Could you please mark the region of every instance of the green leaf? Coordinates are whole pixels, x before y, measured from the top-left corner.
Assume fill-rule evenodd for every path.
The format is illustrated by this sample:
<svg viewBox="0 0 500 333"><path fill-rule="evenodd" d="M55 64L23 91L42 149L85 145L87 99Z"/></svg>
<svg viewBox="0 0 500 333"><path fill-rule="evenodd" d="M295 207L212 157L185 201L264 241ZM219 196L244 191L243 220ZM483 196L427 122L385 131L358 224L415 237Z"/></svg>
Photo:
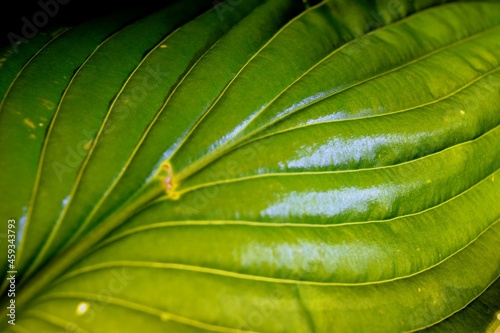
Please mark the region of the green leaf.
<svg viewBox="0 0 500 333"><path fill-rule="evenodd" d="M19 68L17 64L30 49L20 48L21 52L18 57L11 55L1 69L7 77L14 68L18 71L6 88L0 103L0 148L2 155L0 166L3 174L1 178L1 188L10 191L2 191L0 197L3 204L0 209L1 216L20 219L20 225L24 224L26 214L31 205L30 199L37 174L40 153L46 143L45 134L56 112L59 100L70 81L74 72L90 54L107 36L134 17L129 14L121 14L106 20L91 22L75 28L64 30L55 36L47 43L23 66ZM46 39L45 34L26 45L31 47ZM2 277L6 270L6 262L2 261ZM30 92L30 98L25 98L26 92ZM60 162L53 165L56 171ZM79 46L76 50L71 47L76 44ZM6 53L13 53L10 49ZM89 34L90 29L93 33Z"/></svg>
<svg viewBox="0 0 500 333"><path fill-rule="evenodd" d="M0 63L0 202L0 216L16 228L0 230L2 261L2 332L385 332L422 331L495 332L499 325L498 278L500 274L500 109L500 2L473 1L444 4L440 1L364 1L330 0L311 5L295 0L209 2L193 0L174 3L151 14L147 9L122 13L38 36L16 52L5 48ZM9 320L11 299L16 301L15 326ZM7 261L7 252L15 246L16 261Z"/></svg>
<svg viewBox="0 0 500 333"><path fill-rule="evenodd" d="M424 332L483 332L494 333L500 325L500 319L498 310L500 306L499 302L500 296L500 280L497 279L483 294L472 302L465 308L451 317L436 325L424 330Z"/></svg>

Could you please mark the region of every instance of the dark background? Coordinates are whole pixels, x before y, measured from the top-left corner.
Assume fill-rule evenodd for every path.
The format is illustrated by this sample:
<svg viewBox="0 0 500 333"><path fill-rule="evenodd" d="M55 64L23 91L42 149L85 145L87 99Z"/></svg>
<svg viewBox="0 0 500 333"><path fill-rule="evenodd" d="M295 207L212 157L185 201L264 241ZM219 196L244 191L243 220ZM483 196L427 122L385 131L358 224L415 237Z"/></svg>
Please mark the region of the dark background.
<svg viewBox="0 0 500 333"><path fill-rule="evenodd" d="M59 4L59 9L57 13L54 17L49 17L48 22L45 26L38 28L41 31L45 31L62 26L73 26L91 19L108 15L114 12L139 8L147 8L152 11L174 1L166 0L143 0L139 1L125 0L117 2L111 2L92 0L70 0L65 4ZM39 0L8 0L0 3L0 47L10 46L10 42L7 36L10 31L22 37L22 28L24 24L21 18L26 17L28 21L33 22L33 15L37 12L42 10L39 4ZM45 3L50 2L56 2L56 0L40 0ZM69 0L60 0L64 2Z"/></svg>

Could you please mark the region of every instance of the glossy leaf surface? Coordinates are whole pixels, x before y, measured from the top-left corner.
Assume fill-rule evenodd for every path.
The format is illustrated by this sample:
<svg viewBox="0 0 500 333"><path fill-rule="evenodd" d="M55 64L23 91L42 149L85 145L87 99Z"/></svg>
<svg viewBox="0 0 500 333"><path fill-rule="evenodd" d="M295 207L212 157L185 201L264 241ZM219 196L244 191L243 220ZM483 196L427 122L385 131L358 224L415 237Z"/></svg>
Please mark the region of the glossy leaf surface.
<svg viewBox="0 0 500 333"><path fill-rule="evenodd" d="M39 36L17 55L6 49L0 65L0 183L1 217L16 220L16 326L1 322L2 332L395 332L426 330L434 332L494 332L498 326L498 277L500 273L500 6L499 2L388 1L324 1L310 7L293 0L222 2L212 7L205 1L192 0L175 3L154 13L128 12ZM2 306L6 315L9 261L2 260ZM0 247L7 253L9 239L4 228Z"/></svg>

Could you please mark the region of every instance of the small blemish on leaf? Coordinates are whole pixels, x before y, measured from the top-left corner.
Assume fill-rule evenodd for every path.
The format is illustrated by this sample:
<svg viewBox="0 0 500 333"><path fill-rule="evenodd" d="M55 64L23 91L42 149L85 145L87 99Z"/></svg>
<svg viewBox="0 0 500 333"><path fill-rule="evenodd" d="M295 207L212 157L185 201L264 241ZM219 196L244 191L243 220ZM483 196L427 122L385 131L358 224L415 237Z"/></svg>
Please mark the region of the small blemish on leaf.
<svg viewBox="0 0 500 333"><path fill-rule="evenodd" d="M166 313L162 313L160 316L160 319L163 321L169 321L171 318L170 314Z"/></svg>
<svg viewBox="0 0 500 333"><path fill-rule="evenodd" d="M161 176L163 180L165 187L166 193L168 197L176 201L179 197L179 193L175 191L176 186L174 178L173 173L172 167L170 163L167 162L162 164L161 169Z"/></svg>
<svg viewBox="0 0 500 333"><path fill-rule="evenodd" d="M168 47L167 46L166 44L165 44L163 44L159 47L163 49Z"/></svg>
<svg viewBox="0 0 500 333"><path fill-rule="evenodd" d="M465 111L461 110L460 111L460 112L463 116L465 113Z"/></svg>
<svg viewBox="0 0 500 333"><path fill-rule="evenodd" d="M34 129L36 126L35 125L30 119L26 118L24 120L24 124L25 124L31 128Z"/></svg>
<svg viewBox="0 0 500 333"><path fill-rule="evenodd" d="M93 140L91 140L89 141L83 145L83 149L86 151L87 151L91 148Z"/></svg>
<svg viewBox="0 0 500 333"><path fill-rule="evenodd" d="M42 99L42 105L48 109L50 110L54 109L55 106L53 102L49 100L45 99Z"/></svg>
<svg viewBox="0 0 500 333"><path fill-rule="evenodd" d="M29 138L32 139L36 139L36 135L32 133L33 134L30 134Z"/></svg>

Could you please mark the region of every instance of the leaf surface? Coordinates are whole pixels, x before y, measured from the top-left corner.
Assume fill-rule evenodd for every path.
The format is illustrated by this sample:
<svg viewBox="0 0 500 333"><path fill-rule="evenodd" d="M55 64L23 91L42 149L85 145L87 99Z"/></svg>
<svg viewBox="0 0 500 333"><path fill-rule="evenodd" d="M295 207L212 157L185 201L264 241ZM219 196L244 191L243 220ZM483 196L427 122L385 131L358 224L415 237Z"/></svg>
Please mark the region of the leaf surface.
<svg viewBox="0 0 500 333"><path fill-rule="evenodd" d="M0 183L1 217L16 220L16 326L0 323L5 332L352 332L461 331L494 332L498 326L498 277L500 273L500 170L500 4L496 2L387 1L324 1L307 8L298 0L209 2L193 0L178 2L156 12L139 11L120 14L35 38L16 55L6 49L0 65L0 152ZM4 278L2 308L7 308L9 283ZM9 236L2 230L1 247L7 254ZM4 259L1 275L13 264Z"/></svg>

